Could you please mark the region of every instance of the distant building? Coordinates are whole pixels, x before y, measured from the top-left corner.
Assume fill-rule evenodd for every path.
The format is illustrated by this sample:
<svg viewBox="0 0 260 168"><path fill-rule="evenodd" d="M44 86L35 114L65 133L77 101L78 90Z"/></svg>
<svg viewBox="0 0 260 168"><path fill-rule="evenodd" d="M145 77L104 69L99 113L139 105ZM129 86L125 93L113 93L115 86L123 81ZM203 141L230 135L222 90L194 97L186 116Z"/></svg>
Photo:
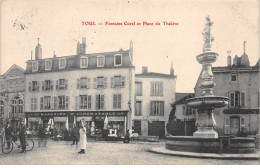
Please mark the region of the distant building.
<svg viewBox="0 0 260 168"><path fill-rule="evenodd" d="M259 78L259 60L255 66L250 66L250 63L248 57L245 52L245 42L244 44L244 52L241 57L235 56L232 66L231 61L231 56L229 55L227 59L227 66L223 67L213 67L212 69L216 86L214 89L215 96L222 96L229 97L229 105L223 108L217 109L214 110L214 116L217 124L215 129L218 133L220 135L228 134L240 136L250 134L255 134L259 133L259 113L260 101ZM197 98L201 93L198 84L200 83L199 79L195 87L195 94Z"/></svg>
<svg viewBox="0 0 260 168"><path fill-rule="evenodd" d="M135 112L133 117L133 121L134 131L144 136L156 136L163 137L167 134L166 131L166 127L171 109L171 103L175 101L176 76L174 75L174 71L172 65L171 67L170 74L163 74L159 73L149 72L147 67L142 67L142 74L135 74Z"/></svg>
<svg viewBox="0 0 260 168"><path fill-rule="evenodd" d="M14 64L2 75L0 75L0 118L1 124L3 124L9 121L16 130L19 125L19 121L24 118L24 104L25 98L24 100L25 86L24 69Z"/></svg>
<svg viewBox="0 0 260 168"><path fill-rule="evenodd" d="M97 131L103 129L105 116L108 116L109 126L118 129L118 134L123 134L127 129L132 128L132 109L134 109L134 87L135 77L134 72L135 68L132 63L133 58L131 41L129 50L121 50L113 52L95 53L86 53L86 41L84 37L82 44L77 43L77 55L64 56L58 57L54 54L53 58L42 58L41 52L35 52L35 60L27 60L25 73L26 85L25 112L29 122L29 127L32 129L37 128L38 123L41 121L46 125L50 119L54 120L56 130L60 135L65 129L65 124L68 117L69 128L72 128L74 122L84 119L88 125L88 133L93 123ZM42 51L39 43L35 51Z"/></svg>

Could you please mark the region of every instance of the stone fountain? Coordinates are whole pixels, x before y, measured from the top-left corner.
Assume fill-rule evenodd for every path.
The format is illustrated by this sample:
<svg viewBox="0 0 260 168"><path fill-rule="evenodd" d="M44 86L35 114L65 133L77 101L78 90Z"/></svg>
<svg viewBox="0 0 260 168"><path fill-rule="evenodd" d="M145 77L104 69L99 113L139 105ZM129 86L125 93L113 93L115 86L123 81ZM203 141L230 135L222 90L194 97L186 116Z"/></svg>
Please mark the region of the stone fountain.
<svg viewBox="0 0 260 168"><path fill-rule="evenodd" d="M214 118L214 109L223 107L227 105L229 99L226 97L218 96L214 96L213 89L215 85L213 80L212 65L216 60L219 55L215 52L211 51L211 43L214 39L211 34L211 30L213 23L208 16L206 18L206 22L205 27L202 33L204 41L203 49L203 53L199 54L196 58L199 63L202 64L201 82L199 86L201 90L201 96L189 99L186 101L188 106L197 109L196 125L198 129L192 136L171 136L167 137L166 149L177 151L195 152L204 153L218 153L224 151L221 149L228 148L227 152L252 152L255 148L254 144L253 139L244 138L230 139L230 137L218 137L218 133L214 131L214 127L216 126L216 122Z"/></svg>

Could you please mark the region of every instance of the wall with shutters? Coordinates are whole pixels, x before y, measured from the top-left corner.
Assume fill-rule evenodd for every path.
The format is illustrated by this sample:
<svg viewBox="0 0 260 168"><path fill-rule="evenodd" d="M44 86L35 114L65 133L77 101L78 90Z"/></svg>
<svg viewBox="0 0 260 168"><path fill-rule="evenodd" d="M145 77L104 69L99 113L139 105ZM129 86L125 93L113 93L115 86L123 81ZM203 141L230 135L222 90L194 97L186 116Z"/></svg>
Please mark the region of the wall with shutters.
<svg viewBox="0 0 260 168"><path fill-rule="evenodd" d="M68 96L68 109L63 110L76 111L74 110L80 111L79 107L79 95L87 95L91 96L91 109L82 109L82 111L90 110L91 111L96 111L96 99L96 95L104 95L104 110L115 111L129 110L128 104L129 100L135 97L129 97L129 86L130 88L129 80L129 69L125 68L107 69L101 68L93 70L84 69L80 70L64 71L58 72L44 73L26 74L26 112L32 112L30 106L31 108L30 97L37 97L38 106L36 111L58 111L53 108L49 110L40 110L40 101L41 97L47 96L51 96L51 106L55 107L54 97L63 96ZM121 109L113 109L113 94L121 94ZM115 76L122 76L122 87L111 87L111 78ZM94 81L98 76L103 76L106 80L105 88L97 88ZM88 87L80 89L78 82L81 77L87 77L88 81ZM45 80L51 80L52 86L50 90L46 91L43 86ZM30 91L32 85L31 81L38 81L39 86L39 90L35 91ZM65 89L62 90L57 87L60 79L65 79ZM130 70L134 75L134 69L130 69ZM134 109L134 104L132 104L132 109ZM134 95L134 93L131 94ZM97 110L98 111L102 110Z"/></svg>
<svg viewBox="0 0 260 168"><path fill-rule="evenodd" d="M176 83L176 78L150 77L136 77L135 80L137 82L141 82L142 84L142 96L136 96L136 101L141 101L142 105L141 109L143 114L139 116L135 116L133 111L133 119L135 120L139 120L143 121L141 123L142 135L147 136L148 134L148 121L165 121L165 134L167 134L166 127L171 109L171 105L169 105L175 101ZM151 110L151 101L164 101L164 114L163 116L157 115L152 115L150 114ZM163 83L163 92L161 95L157 96L152 96L151 93L151 84L152 82L156 82Z"/></svg>

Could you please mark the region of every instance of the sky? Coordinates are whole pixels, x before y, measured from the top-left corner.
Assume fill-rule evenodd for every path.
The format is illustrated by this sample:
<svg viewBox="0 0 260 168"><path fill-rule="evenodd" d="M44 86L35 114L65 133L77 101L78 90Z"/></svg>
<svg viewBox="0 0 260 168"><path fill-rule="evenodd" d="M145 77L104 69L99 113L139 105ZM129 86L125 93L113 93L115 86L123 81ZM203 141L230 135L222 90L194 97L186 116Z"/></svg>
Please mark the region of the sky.
<svg viewBox="0 0 260 168"><path fill-rule="evenodd" d="M205 26L206 20L205 18L208 14L214 23L212 27L212 34L214 38L212 45L212 51L216 52L220 55L213 66L227 66L227 51L231 51L232 60L235 55L241 56L243 53L243 41L246 41L246 52L249 57L251 66L255 65L259 58L259 1L255 0L238 1L228 0L149 0L115 0L111 1L105 0L25 0L21 1L9 0L2 0L1 5L1 19L0 74L3 74L14 64L26 69L26 61L31 59L31 50L34 58L35 48L38 42L37 38L40 38L40 43L42 47L42 54L43 58L52 58L54 50L58 58L59 56L76 55L76 43L82 40L82 37L86 37L87 46L86 53L94 53L124 50L128 50L131 39L133 42L133 59L136 69L136 73L141 73L142 66L148 66L148 71L169 74L172 60L174 70L177 77L176 92L194 92L195 85L202 67L196 60L196 56L202 53L203 39L202 32ZM135 22L135 25L105 25L105 22L131 23ZM163 21L178 23L178 25L163 25ZM82 25L82 22L95 22L96 25ZM153 23L153 25L143 25L143 22ZM161 25L154 25L157 21ZM137 25L140 21L141 25Z"/></svg>

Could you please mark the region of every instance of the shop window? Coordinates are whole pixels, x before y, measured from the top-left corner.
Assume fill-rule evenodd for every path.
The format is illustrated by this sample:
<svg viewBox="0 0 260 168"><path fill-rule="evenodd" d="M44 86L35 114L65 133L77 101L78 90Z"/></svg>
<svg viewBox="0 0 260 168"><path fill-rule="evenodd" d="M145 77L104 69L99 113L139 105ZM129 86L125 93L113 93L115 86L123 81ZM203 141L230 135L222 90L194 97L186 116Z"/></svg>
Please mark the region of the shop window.
<svg viewBox="0 0 260 168"><path fill-rule="evenodd" d="M104 103L105 103L104 99L104 95L96 95L96 109L104 109Z"/></svg>
<svg viewBox="0 0 260 168"><path fill-rule="evenodd" d="M141 116L142 114L142 101L136 101L135 110L135 115L137 116Z"/></svg>
<svg viewBox="0 0 260 168"><path fill-rule="evenodd" d="M153 81L149 84L151 85L150 88L151 86L151 91L150 95L153 96L163 96L163 82L155 81L156 82Z"/></svg>
<svg viewBox="0 0 260 168"><path fill-rule="evenodd" d="M135 92L136 96L142 96L142 82L135 82Z"/></svg>
<svg viewBox="0 0 260 168"><path fill-rule="evenodd" d="M122 99L121 94L114 94L113 97L113 109L121 109L121 97Z"/></svg>
<svg viewBox="0 0 260 168"><path fill-rule="evenodd" d="M114 58L114 66L121 66L122 64L122 55L115 55Z"/></svg>
<svg viewBox="0 0 260 168"><path fill-rule="evenodd" d="M152 115L159 116L163 116L164 114L164 101L151 101L151 110L150 114Z"/></svg>

